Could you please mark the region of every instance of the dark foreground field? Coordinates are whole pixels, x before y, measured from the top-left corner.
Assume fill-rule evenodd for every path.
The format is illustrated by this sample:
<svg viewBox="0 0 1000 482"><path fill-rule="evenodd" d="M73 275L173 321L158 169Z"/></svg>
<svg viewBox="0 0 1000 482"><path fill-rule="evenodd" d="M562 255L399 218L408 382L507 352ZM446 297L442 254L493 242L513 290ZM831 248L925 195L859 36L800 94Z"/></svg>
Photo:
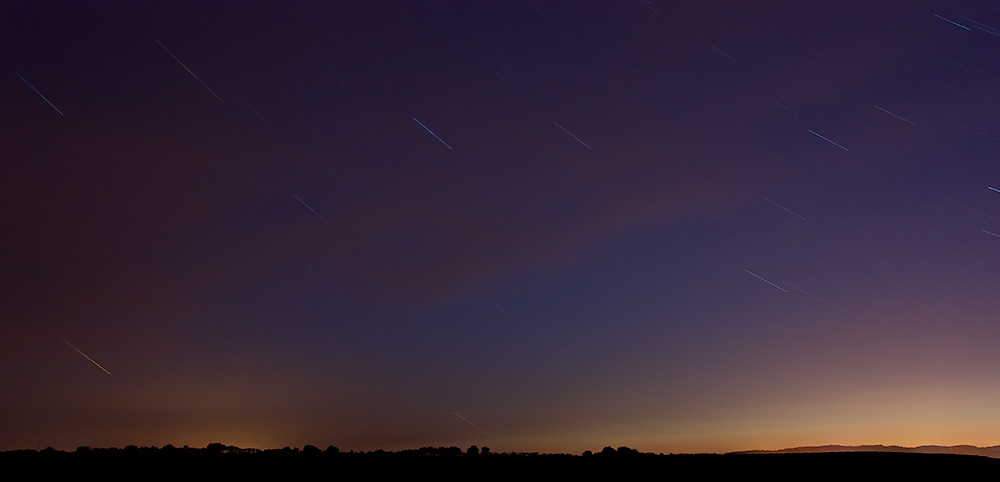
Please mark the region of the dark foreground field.
<svg viewBox="0 0 1000 482"><path fill-rule="evenodd" d="M553 477L604 477L646 479L694 478L759 475L772 479L851 477L898 479L902 477L946 477L950 479L996 474L1000 469L1000 459L968 455L865 452L768 454L712 454L670 455L642 454L629 449L581 455L519 453L472 455L455 448L430 448L397 452L340 452L314 448L269 450L241 449L214 444L206 448L141 448L78 450L74 452L22 450L0 453L0 462L7 472L24 474L24 478L94 475L104 478L125 478L162 479L180 477L270 478L307 477L311 479L329 479L367 477L407 477L428 474L438 478L466 478Z"/></svg>

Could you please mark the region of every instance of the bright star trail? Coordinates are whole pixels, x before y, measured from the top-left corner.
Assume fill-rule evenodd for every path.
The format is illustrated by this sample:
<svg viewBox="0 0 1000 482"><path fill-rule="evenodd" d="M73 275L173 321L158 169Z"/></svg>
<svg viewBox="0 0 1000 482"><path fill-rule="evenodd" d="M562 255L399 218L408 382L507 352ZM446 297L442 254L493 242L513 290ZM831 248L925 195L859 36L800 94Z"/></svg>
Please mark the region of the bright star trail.
<svg viewBox="0 0 1000 482"><path fill-rule="evenodd" d="M948 19L941 16L937 14L932 14L937 18L943 20L951 24L959 27L965 30L970 31L971 31L971 29L965 26Z"/></svg>
<svg viewBox="0 0 1000 482"><path fill-rule="evenodd" d="M110 376L110 372L91 358L71 344L67 340L62 340L64 343L72 348L85 358L103 371Z"/></svg>
<svg viewBox="0 0 1000 482"><path fill-rule="evenodd" d="M810 129L809 132L822 139L846 151L850 150L849 149L843 146L838 143L833 141L826 137Z"/></svg>
<svg viewBox="0 0 1000 482"><path fill-rule="evenodd" d="M415 118L412 119L415 121L429 133L433 136L443 144L449 149L452 149L452 147L444 141L428 128L425 125Z"/></svg>
<svg viewBox="0 0 1000 482"><path fill-rule="evenodd" d="M19 78L33 90L37 94L44 100L54 109L61 115L65 115L57 108L43 95L36 89L26 80L19 74L17 74Z"/></svg>
<svg viewBox="0 0 1000 482"><path fill-rule="evenodd" d="M0 235L0 449L150 446L338 447L341 452L487 446L491 452L568 452L627 446L646 452L718 452L837 445L1000 445L1000 88L1000 5L962 0L950 2L522 1L495 2L217 2L17 2L0 17L1 75Z"/></svg>
<svg viewBox="0 0 1000 482"><path fill-rule="evenodd" d="M775 284L756 274L746 269L744 271L758 279L770 285L775 288L784 292L788 291Z"/></svg>

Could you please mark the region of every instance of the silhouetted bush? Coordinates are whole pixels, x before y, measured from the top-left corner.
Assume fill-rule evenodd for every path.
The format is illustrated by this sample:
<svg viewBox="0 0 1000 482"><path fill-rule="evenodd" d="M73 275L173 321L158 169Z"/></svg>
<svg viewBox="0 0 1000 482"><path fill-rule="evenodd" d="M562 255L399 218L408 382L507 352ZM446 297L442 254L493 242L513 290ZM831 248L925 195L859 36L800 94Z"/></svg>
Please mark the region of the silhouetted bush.
<svg viewBox="0 0 1000 482"><path fill-rule="evenodd" d="M620 456L625 455L638 455L641 453L637 450L624 446L622 446L617 449L616 454Z"/></svg>

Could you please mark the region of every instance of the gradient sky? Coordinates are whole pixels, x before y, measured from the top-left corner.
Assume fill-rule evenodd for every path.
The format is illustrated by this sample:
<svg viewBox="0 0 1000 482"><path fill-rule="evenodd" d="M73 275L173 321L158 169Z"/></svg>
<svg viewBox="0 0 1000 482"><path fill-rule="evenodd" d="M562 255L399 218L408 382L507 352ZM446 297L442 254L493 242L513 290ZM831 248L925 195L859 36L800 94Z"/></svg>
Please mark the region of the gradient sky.
<svg viewBox="0 0 1000 482"><path fill-rule="evenodd" d="M0 24L0 451L18 448L226 443L263 448L309 444L363 450L475 444L497 451L580 451L618 444L655 452L725 451L825 444L1000 444L1000 190L1000 131L1000 6L989 2L798 2L666 1L302 2L4 2Z"/></svg>

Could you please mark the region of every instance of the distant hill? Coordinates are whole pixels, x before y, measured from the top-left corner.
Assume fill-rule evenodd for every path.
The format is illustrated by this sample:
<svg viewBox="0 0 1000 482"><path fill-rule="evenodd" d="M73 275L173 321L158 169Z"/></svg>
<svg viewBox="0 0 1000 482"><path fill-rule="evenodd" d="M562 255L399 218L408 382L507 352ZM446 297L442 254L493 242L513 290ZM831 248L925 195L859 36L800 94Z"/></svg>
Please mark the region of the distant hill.
<svg viewBox="0 0 1000 482"><path fill-rule="evenodd" d="M891 445L866 445L854 446L832 445L825 445L821 446L814 446L798 447L775 450L754 450L731 453L736 454L801 453L868 452L885 452L931 454L951 454L984 456L994 458L1000 458L1000 445L987 447L978 447L970 445L941 446L935 445L927 445L915 447L906 447Z"/></svg>

